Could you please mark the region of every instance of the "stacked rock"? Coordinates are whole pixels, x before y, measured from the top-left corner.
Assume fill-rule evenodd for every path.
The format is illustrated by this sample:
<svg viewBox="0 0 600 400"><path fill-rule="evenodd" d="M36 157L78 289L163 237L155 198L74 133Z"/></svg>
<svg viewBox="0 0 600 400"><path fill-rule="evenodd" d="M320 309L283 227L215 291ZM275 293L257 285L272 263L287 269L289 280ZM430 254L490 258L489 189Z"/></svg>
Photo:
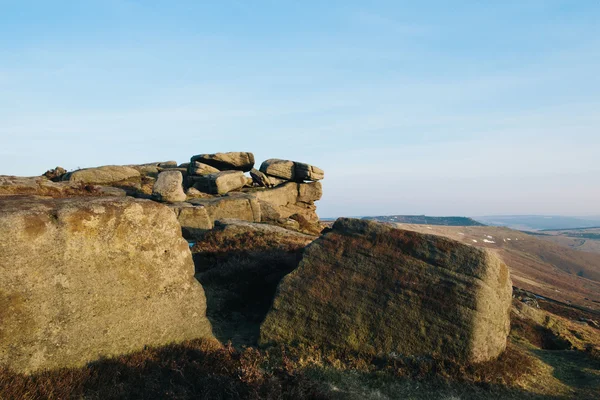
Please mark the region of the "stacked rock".
<svg viewBox="0 0 600 400"><path fill-rule="evenodd" d="M205 154L196 155L192 157L187 169L188 181L188 186L205 193L222 195L249 186L272 188L288 182L301 183L307 181L318 181L324 178L324 171L317 167L304 163L278 159L270 159L263 162L258 170L254 168L255 159L253 154L249 152L229 152L227 153ZM251 179L246 176L243 172L250 172Z"/></svg>
<svg viewBox="0 0 600 400"><path fill-rule="evenodd" d="M250 171L254 165L254 155L249 152L230 152L226 153L206 154L197 155L192 157L188 166L188 186L205 193L222 195L234 190L238 190L246 186L250 186L252 182L244 173Z"/></svg>

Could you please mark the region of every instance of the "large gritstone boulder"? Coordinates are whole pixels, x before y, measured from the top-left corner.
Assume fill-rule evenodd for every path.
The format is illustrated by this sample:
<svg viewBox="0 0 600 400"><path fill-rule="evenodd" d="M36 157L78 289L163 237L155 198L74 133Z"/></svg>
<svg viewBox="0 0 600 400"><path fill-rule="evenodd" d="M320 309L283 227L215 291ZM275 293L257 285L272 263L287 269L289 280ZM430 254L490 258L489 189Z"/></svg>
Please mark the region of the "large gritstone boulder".
<svg viewBox="0 0 600 400"><path fill-rule="evenodd" d="M67 174L63 176L63 179L68 181L89 184L109 184L133 181L139 182L141 173L137 169L126 166L100 166L102 167L91 168L78 170Z"/></svg>
<svg viewBox="0 0 600 400"><path fill-rule="evenodd" d="M206 301L202 286L193 278L194 266L187 242L181 237L180 228L174 213L167 207L151 201L128 198L93 198L45 199L21 197L0 199L0 366L26 373L38 370L80 366L95 359L141 350L146 346L157 346L195 338L212 337L211 326L205 315Z"/></svg>
<svg viewBox="0 0 600 400"><path fill-rule="evenodd" d="M213 173L208 175L191 177L193 180L193 187L205 193L222 195L234 190L239 190L247 184L247 177L240 171L225 171L223 172Z"/></svg>
<svg viewBox="0 0 600 400"><path fill-rule="evenodd" d="M395 354L421 356L431 356L469 362L479 362L495 358L505 349L508 332L512 289L507 267L493 253L444 238L407 231L368 221L352 219L338 219L331 230L308 247L298 268L284 278L280 284L271 309L261 327L261 341L262 345L296 342L332 348L336 350L379 355Z"/></svg>
<svg viewBox="0 0 600 400"><path fill-rule="evenodd" d="M176 170L171 171L164 171L160 173L153 187L153 196L156 200L172 203L185 201L187 196L183 190L183 177L181 172Z"/></svg>
<svg viewBox="0 0 600 400"><path fill-rule="evenodd" d="M318 218L314 202L319 200L322 195L322 187L320 182L306 183L301 183L289 182L272 189L253 192L253 195L258 201L261 207L261 217L264 222L274 221L287 218L295 214L301 214L308 220L312 222L318 222Z"/></svg>
<svg viewBox="0 0 600 400"><path fill-rule="evenodd" d="M268 159L261 164L260 171L267 175L287 180L301 182L308 180L309 181L316 181L324 179L324 171L317 167L304 163L278 159Z"/></svg>
<svg viewBox="0 0 600 400"><path fill-rule="evenodd" d="M247 152L226 152L228 153L202 154L193 156L190 161L191 163L198 162L214 167L221 171L232 170L237 170L247 172L251 170L254 166L255 161L253 153Z"/></svg>

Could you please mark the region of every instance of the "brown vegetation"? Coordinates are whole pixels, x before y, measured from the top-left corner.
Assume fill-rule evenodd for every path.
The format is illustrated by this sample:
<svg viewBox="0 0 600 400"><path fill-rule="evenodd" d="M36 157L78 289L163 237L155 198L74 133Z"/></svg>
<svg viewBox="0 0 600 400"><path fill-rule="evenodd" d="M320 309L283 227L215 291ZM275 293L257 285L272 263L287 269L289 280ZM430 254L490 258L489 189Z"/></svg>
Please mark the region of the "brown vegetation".
<svg viewBox="0 0 600 400"><path fill-rule="evenodd" d="M296 268L301 258L305 246L312 238L293 233L286 235L275 235L271 233L258 231L242 231L233 233L216 230L207 231L197 242L192 249L196 272L196 276L203 286L207 297L207 315L213 325L215 336L223 341L232 340L235 345L255 345L258 339L259 327L271 304L277 285L284 276Z"/></svg>

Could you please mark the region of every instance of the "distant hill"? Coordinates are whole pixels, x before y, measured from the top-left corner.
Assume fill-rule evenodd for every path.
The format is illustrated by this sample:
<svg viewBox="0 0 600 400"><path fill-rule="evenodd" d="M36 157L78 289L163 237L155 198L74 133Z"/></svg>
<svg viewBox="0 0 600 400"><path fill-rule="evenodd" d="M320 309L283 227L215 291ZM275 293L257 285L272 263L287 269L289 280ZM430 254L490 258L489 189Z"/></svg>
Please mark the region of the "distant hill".
<svg viewBox="0 0 600 400"><path fill-rule="evenodd" d="M486 225L473 219L466 217L458 217L454 216L446 217L437 217L421 215L392 215L390 216L381 216L363 217L362 219L372 220L380 222L416 224L423 225L452 226L484 226Z"/></svg>
<svg viewBox="0 0 600 400"><path fill-rule="evenodd" d="M486 216L472 217L475 219L482 222L487 225L496 226L504 226L513 229L534 231L541 230L558 230L580 228L587 228L600 226L600 217L580 217L536 215L503 215L499 216Z"/></svg>

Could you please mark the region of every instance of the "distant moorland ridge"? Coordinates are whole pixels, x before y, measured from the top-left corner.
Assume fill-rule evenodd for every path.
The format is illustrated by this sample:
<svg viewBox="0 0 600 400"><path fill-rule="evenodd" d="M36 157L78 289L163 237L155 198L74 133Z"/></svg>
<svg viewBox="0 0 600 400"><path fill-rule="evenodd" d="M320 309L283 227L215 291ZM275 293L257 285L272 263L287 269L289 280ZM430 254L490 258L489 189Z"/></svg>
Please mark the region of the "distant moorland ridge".
<svg viewBox="0 0 600 400"><path fill-rule="evenodd" d="M466 217L450 216L437 217L422 215L392 215L388 216L379 216L363 217L363 219L372 220L380 222L402 223L430 225L453 226L485 226L485 225L471 218Z"/></svg>

